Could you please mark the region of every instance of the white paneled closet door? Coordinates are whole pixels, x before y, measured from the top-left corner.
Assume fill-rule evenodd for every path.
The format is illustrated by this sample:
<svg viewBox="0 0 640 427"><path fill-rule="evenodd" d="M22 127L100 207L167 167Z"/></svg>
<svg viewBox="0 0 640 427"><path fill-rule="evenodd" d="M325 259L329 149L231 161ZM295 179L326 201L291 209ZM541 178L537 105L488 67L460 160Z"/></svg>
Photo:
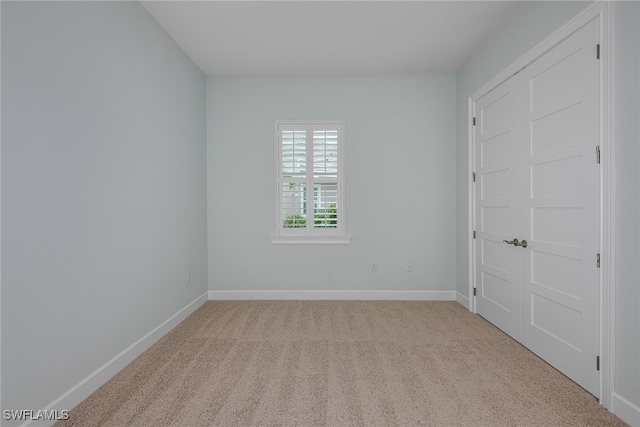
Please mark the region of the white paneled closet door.
<svg viewBox="0 0 640 427"><path fill-rule="evenodd" d="M599 374L597 369L600 335L600 277L598 269L600 246L600 172L598 149L600 142L600 69L597 50L600 34L598 20L593 20L528 67L518 75L525 89L522 101L522 142L521 161L523 238L529 241L529 248L522 255L522 273L523 308L522 343L594 395L599 396Z"/></svg>
<svg viewBox="0 0 640 427"><path fill-rule="evenodd" d="M476 254L475 277L477 293L476 308L478 313L529 348L591 393L599 397L600 379L597 365L600 337L600 279L598 259L600 250L600 177L599 155L600 133L600 67L598 57L600 30L599 20L594 19L507 81L475 102L474 148L476 177L475 192Z"/></svg>
<svg viewBox="0 0 640 427"><path fill-rule="evenodd" d="M476 104L475 148L476 156L475 174L477 197L475 205L476 229L476 253L478 254L475 275L477 293L476 304L478 313L515 339L520 340L521 334L521 265L520 253L504 243L504 240L510 240L519 235L521 226L520 177L519 163L520 159L519 98L515 79L510 79L480 99Z"/></svg>

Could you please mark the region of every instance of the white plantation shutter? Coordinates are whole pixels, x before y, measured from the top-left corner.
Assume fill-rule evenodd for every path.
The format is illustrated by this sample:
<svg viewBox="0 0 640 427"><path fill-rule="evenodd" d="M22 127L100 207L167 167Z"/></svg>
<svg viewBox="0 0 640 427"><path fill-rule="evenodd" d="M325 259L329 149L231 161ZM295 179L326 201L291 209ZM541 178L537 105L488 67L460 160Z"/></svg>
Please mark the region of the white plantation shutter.
<svg viewBox="0 0 640 427"><path fill-rule="evenodd" d="M289 130L287 131L282 131L282 168L283 176L294 177L302 177L306 176L306 131L299 131Z"/></svg>
<svg viewBox="0 0 640 427"><path fill-rule="evenodd" d="M328 131L324 130L320 131L313 131L313 167L314 177L321 178L330 178L337 179L338 159L338 132L334 130Z"/></svg>
<svg viewBox="0 0 640 427"><path fill-rule="evenodd" d="M304 200L306 193L306 174L307 164L306 131L302 130L281 130L281 167L282 165L281 211L283 219L283 227L297 229L306 227L306 209L304 205Z"/></svg>
<svg viewBox="0 0 640 427"><path fill-rule="evenodd" d="M314 121L312 122L276 122L278 162L277 187L278 192L277 209L277 236L321 237L344 236L343 215L343 175L342 168L343 138L343 122L335 122Z"/></svg>
<svg viewBox="0 0 640 427"><path fill-rule="evenodd" d="M337 183L332 183L328 184L319 184L314 187L314 201L315 205L314 218L314 228L337 228L338 223L337 219L338 199Z"/></svg>
<svg viewBox="0 0 640 427"><path fill-rule="evenodd" d="M313 165L314 187L314 228L337 228L337 220L338 186L337 182L338 174L338 130L313 130Z"/></svg>

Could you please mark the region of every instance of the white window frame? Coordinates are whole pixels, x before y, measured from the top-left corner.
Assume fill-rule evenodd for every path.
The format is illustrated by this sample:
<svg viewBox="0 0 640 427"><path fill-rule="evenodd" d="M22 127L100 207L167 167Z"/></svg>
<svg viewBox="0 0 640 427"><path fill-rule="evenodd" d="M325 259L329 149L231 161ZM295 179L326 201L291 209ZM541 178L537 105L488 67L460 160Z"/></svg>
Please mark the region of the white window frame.
<svg viewBox="0 0 640 427"><path fill-rule="evenodd" d="M275 234L271 236L271 244L350 244L350 237L345 234L344 160L345 146L344 130L345 126L344 120L280 120L275 122L276 166L275 182L276 190ZM308 214L305 228L285 228L282 205L283 201L283 185L290 179L282 177L282 131L286 130L307 131L306 145L307 167L305 181L307 192L311 189L311 199L307 195L308 206L313 206L314 199L313 194L314 185L321 183L314 179L313 169L313 138L309 137L309 133L320 130L337 130L338 137L337 160L337 226L333 228L315 228L313 219L309 222L309 218L313 218L313 209Z"/></svg>

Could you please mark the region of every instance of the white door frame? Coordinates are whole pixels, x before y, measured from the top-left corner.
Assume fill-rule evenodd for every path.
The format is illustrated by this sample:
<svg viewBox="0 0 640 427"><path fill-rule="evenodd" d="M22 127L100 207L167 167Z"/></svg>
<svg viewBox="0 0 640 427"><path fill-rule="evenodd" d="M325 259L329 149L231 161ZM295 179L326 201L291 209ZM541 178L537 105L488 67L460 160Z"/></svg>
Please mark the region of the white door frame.
<svg viewBox="0 0 640 427"><path fill-rule="evenodd" d="M475 159L473 123L475 102L503 82L510 78L595 17L600 20L601 36L600 60L601 70L601 167L601 236L600 347L600 403L606 408L611 408L612 394L614 343L613 318L615 282L614 277L615 242L614 237L615 176L614 99L614 41L614 15L615 2L597 1L543 41L530 51L471 95L468 100L468 123L469 147L468 170L471 179ZM469 261L469 310L476 313L476 300L473 294L475 283L475 249L473 233L475 229L475 186L471 183L468 196L469 206L469 235L468 239Z"/></svg>

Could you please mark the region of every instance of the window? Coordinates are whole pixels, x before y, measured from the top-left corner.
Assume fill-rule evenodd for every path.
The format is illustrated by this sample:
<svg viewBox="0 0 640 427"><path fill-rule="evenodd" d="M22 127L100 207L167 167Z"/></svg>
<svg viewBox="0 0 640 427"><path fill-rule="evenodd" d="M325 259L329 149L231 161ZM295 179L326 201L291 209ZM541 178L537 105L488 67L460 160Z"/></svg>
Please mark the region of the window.
<svg viewBox="0 0 640 427"><path fill-rule="evenodd" d="M344 233L344 196L343 183L344 123L340 121L278 121L276 125L277 161L277 194L276 235L271 238L272 243L350 243Z"/></svg>

